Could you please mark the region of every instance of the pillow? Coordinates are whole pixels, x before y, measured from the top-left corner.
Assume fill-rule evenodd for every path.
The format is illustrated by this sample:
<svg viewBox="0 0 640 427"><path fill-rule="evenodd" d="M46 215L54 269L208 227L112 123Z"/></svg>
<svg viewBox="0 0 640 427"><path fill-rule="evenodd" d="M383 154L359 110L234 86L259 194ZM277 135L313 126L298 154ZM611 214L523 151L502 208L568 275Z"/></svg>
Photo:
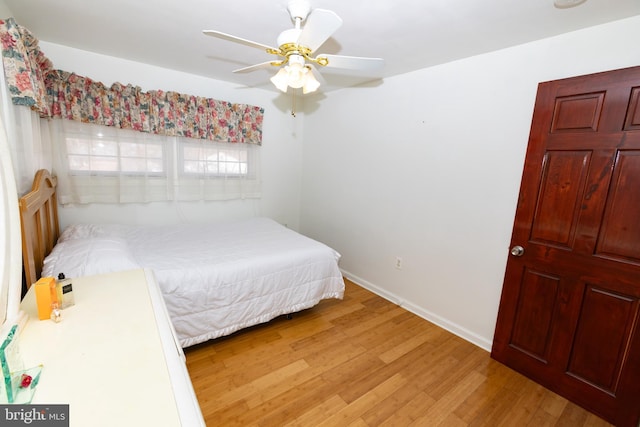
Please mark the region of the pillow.
<svg viewBox="0 0 640 427"><path fill-rule="evenodd" d="M57 244L45 259L42 273L43 277L47 276L58 277L58 273L63 273L69 278L99 274L141 268L141 266L137 263L125 241L112 238L97 238L93 239L75 239L63 241Z"/></svg>
<svg viewBox="0 0 640 427"><path fill-rule="evenodd" d="M57 242L62 242L67 240L80 239L84 239L98 237L105 237L105 232L102 230L100 225L88 224L74 224L65 228L61 235L60 235Z"/></svg>

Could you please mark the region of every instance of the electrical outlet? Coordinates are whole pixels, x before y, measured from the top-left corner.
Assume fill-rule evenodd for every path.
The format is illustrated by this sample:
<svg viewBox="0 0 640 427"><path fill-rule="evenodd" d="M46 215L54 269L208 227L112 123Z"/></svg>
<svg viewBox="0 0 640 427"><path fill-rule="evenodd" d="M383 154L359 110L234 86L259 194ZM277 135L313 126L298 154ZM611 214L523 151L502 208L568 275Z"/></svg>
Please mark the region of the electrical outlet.
<svg viewBox="0 0 640 427"><path fill-rule="evenodd" d="M395 268L398 269L402 269L402 267L403 261L401 257L396 257L395 260Z"/></svg>

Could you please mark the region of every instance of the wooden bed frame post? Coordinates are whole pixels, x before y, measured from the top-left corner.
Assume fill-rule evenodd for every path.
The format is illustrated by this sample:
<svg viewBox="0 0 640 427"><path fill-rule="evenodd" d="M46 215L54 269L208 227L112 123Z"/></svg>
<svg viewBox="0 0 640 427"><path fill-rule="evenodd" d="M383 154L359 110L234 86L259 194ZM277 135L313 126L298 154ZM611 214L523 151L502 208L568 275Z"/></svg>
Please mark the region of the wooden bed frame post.
<svg viewBox="0 0 640 427"><path fill-rule="evenodd" d="M27 289L38 280L42 271L44 259L52 250L59 236L59 230L57 206L56 191L57 179L44 169L40 169L36 174L31 191L19 199L22 239L23 265Z"/></svg>

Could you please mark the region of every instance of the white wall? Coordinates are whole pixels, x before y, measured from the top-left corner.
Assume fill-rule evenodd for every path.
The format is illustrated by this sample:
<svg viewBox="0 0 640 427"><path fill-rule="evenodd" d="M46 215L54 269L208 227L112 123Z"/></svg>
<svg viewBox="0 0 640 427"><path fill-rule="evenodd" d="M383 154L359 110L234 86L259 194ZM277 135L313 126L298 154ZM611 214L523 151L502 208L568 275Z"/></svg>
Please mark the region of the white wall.
<svg viewBox="0 0 640 427"><path fill-rule="evenodd" d="M302 231L336 248L342 254L341 267L348 277L489 350L491 346L527 141L538 82L631 66L640 65L640 16L439 66L384 80L381 86L345 89L328 95L319 109L305 118L301 224ZM403 259L402 270L395 269L396 255Z"/></svg>
<svg viewBox="0 0 640 427"><path fill-rule="evenodd" d="M261 215L268 216L294 229L299 227L300 185L302 146L301 129L305 115L299 114L294 119L288 111L282 111L276 104L279 95L275 92L238 86L220 81L76 49L40 40L40 47L56 68L86 76L109 86L115 82L140 86L144 92L155 89L170 90L232 102L256 105L265 108L265 117L263 129L263 143L261 150L263 187L262 198L232 201L188 203L162 203L119 205L93 205L62 207L59 212L61 226L81 222L102 222L157 223L194 222Z"/></svg>
<svg viewBox="0 0 640 427"><path fill-rule="evenodd" d="M0 19L4 19L13 16L13 14L9 8L6 5L4 1L5 0L0 0Z"/></svg>

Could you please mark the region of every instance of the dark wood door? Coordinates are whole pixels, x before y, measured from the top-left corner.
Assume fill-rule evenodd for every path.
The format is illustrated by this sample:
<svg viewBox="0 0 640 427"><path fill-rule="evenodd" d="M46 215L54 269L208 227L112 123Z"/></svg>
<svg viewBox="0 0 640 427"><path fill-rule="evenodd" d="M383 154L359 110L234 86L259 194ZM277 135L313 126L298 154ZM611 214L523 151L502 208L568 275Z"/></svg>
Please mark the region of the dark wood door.
<svg viewBox="0 0 640 427"><path fill-rule="evenodd" d="M508 259L491 356L618 426L638 426L640 413L640 66L626 69L542 83L538 89L512 237L512 253Z"/></svg>

